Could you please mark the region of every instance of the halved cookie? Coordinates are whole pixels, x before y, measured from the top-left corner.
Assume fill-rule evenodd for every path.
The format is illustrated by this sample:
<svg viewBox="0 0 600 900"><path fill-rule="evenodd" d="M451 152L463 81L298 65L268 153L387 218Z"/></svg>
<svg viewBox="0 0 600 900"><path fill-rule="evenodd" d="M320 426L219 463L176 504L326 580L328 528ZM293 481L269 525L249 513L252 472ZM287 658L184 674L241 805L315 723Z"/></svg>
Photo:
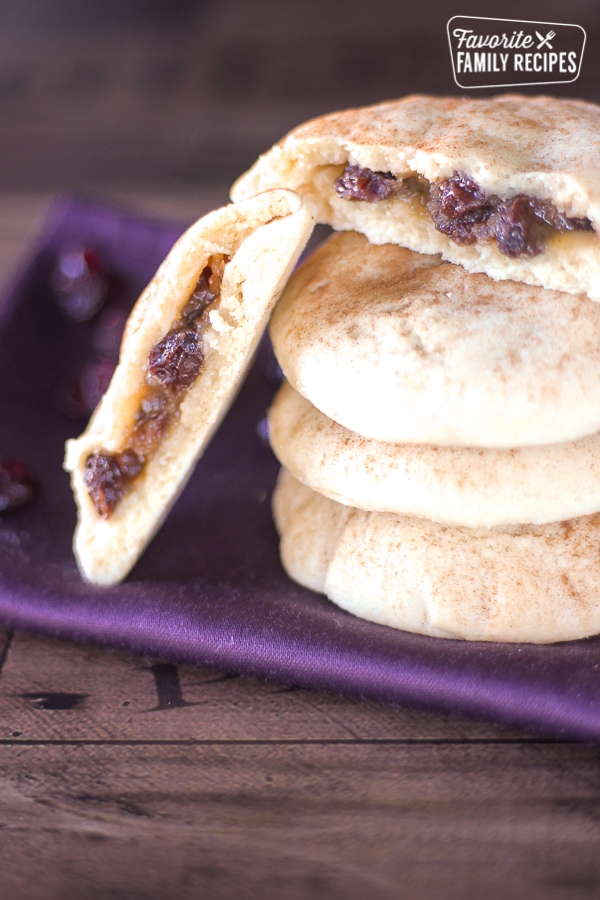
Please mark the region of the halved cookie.
<svg viewBox="0 0 600 900"><path fill-rule="evenodd" d="M263 156L233 185L232 198L238 201L268 187L289 187L309 197L317 204L319 220L339 230L360 230L374 243L396 243L422 253L435 253L474 272L484 272L497 279L511 279L600 299L600 149L600 106L576 100L509 95L477 99L417 96L359 109L352 109L318 118L295 129Z"/></svg>
<svg viewBox="0 0 600 900"><path fill-rule="evenodd" d="M210 213L190 228L178 241L134 307L124 333L119 364L108 389L82 437L67 443L65 468L72 473L72 485L80 514L73 547L83 577L98 584L115 584L127 574L168 513L236 393L272 309L314 226L312 205L289 190L275 190Z"/></svg>
<svg viewBox="0 0 600 900"><path fill-rule="evenodd" d="M474 447L514 447L574 440L600 430L600 305L581 295L572 295L507 281L498 282L482 274L467 274L458 266L390 244L374 245L353 231L332 236L292 275L269 326L275 352L284 373L296 390L329 418L365 437L391 442Z"/></svg>
<svg viewBox="0 0 600 900"><path fill-rule="evenodd" d="M423 519L383 513L367 512L344 506L312 491L283 470L273 498L274 517L281 537L280 552L284 568L292 578L307 587L327 595L337 605L362 618L404 630L440 637L485 641L544 643L582 638L600 632L600 514L543 525L519 525L490 529L475 529L437 524Z"/></svg>
<svg viewBox="0 0 600 900"><path fill-rule="evenodd" d="M600 512L600 434L596 433L578 441L512 449L461 448L382 442L364 438L327 418L285 382L279 391L269 412L269 432L271 445L279 461L300 481L319 493L342 504L362 509L417 516L443 523L477 527L487 527L512 523L547 523Z"/></svg>

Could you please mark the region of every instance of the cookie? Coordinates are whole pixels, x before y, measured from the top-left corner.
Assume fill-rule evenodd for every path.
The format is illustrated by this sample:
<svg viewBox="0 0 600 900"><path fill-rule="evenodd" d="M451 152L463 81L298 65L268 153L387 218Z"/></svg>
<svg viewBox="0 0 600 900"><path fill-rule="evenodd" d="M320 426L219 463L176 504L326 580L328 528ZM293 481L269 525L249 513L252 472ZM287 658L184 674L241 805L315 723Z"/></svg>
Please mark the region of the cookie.
<svg viewBox="0 0 600 900"><path fill-rule="evenodd" d="M70 474L79 515L74 541L74 551L83 578L97 584L113 584L125 577L168 513L236 393L272 309L314 226L311 204L288 190L275 190L216 211L199 220L179 239L134 307L124 333L119 363L108 389L81 438L67 442L65 465Z"/></svg>
<svg viewBox="0 0 600 900"><path fill-rule="evenodd" d="M319 493L345 505L367 510L417 516L448 524L483 527L515 523L544 523L588 515L600 511L600 433L573 442L512 449L445 448L426 445L388 443L366 439L344 428L322 414L288 384L284 382L269 412L269 432L271 446L280 462L300 481Z"/></svg>
<svg viewBox="0 0 600 900"><path fill-rule="evenodd" d="M422 519L379 512L368 512L345 506L313 492L283 469L273 499L274 516L281 537L280 555L288 576L310 589L326 594L335 604L360 617L392 627L433 636L482 641L549 643L586 637L600 632L600 604L597 597L600 578L600 515L577 518L565 522L486 529L445 526Z"/></svg>
<svg viewBox="0 0 600 900"><path fill-rule="evenodd" d="M360 435L382 441L450 446L506 448L575 440L600 430L600 306L582 295L571 295L507 281L497 282L483 274L467 274L459 267L391 244L374 245L353 231L331 237L292 275L272 318L270 331L277 359L293 387L329 418Z"/></svg>
<svg viewBox="0 0 600 900"><path fill-rule="evenodd" d="M416 96L359 109L352 109L315 119L293 130L254 164L233 186L232 198L238 200L270 187L289 187L309 197L317 204L319 220L339 230L361 231L374 243L396 243L421 253L436 254L473 272L484 272L496 279L510 279L570 293L583 293L595 300L600 300L600 148L600 106L577 100L509 95L486 98L459 98Z"/></svg>

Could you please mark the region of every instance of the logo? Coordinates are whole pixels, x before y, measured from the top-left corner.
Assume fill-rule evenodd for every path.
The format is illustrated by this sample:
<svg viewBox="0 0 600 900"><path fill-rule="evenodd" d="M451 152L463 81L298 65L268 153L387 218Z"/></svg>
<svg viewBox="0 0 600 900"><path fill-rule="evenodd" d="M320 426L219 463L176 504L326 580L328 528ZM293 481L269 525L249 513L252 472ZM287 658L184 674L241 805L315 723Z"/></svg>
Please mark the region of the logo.
<svg viewBox="0 0 600 900"><path fill-rule="evenodd" d="M569 83L579 78L586 38L585 30L579 25L459 16L449 19L447 27L454 77L457 86L467 89Z"/></svg>

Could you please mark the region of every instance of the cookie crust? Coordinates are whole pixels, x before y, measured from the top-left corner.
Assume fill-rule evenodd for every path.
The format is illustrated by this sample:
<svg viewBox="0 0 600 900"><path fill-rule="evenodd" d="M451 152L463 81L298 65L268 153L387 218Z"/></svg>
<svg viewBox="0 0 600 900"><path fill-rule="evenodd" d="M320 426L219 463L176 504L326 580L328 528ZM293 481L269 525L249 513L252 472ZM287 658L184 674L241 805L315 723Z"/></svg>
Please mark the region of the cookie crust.
<svg viewBox="0 0 600 900"><path fill-rule="evenodd" d="M514 523L544 524L600 512L600 433L573 442L507 449L450 448L410 444L396 444L366 439L328 419L285 382L278 393L269 412L269 433L271 446L280 462L300 481L319 493L345 505L367 510L417 516L442 523L476 527L489 527Z"/></svg>
<svg viewBox="0 0 600 900"><path fill-rule="evenodd" d="M582 293L600 301L600 144L600 106L582 101L541 96L528 97L511 94L487 98L457 98L414 95L398 100L327 115L300 125L266 153L232 186L232 199L242 199L268 187L285 186L310 197L317 206L319 220L339 230L353 230L365 233L372 243L396 243L422 253L437 253L472 272L484 272L496 279L510 279L570 293ZM567 216L588 218L594 233L556 234L539 256L512 259L502 254L494 242L461 246L437 230L420 203L397 194L379 203L350 202L337 196L333 185L348 164L390 174L401 180L418 176L430 183L443 181L458 172L476 181L486 192L506 200L522 195L552 203Z"/></svg>
<svg viewBox="0 0 600 900"><path fill-rule="evenodd" d="M67 443L65 465L70 474L79 513L73 548L83 578L98 584L114 584L125 577L168 513L237 392L272 309L311 232L315 220L310 203L287 190L265 192L253 199L212 212L192 226L177 242L134 307L124 332L119 363L110 385L82 436ZM210 256L219 253L229 258L224 272L218 306L208 313L209 322L204 335L204 359L200 374L186 392L177 417L144 468L108 518L100 517L89 495L85 480L86 459L99 449L112 454L125 450L145 386L149 353L167 333L184 308Z"/></svg>
<svg viewBox="0 0 600 900"><path fill-rule="evenodd" d="M329 418L365 437L388 442L494 448L526 446L574 440L600 430L600 306L581 295L575 296L512 282L497 282L482 274L466 274L460 267L392 245L372 245L360 233L335 234L294 273L273 315L270 331L278 361L293 387Z"/></svg>
<svg viewBox="0 0 600 900"><path fill-rule="evenodd" d="M273 499L274 516L281 537L280 552L283 566L290 577L309 588L327 595L333 602L357 616L392 627L437 637L484 641L547 643L583 638L600 632L600 605L597 598L600 573L600 514L541 526L526 525L489 529L470 529L385 513L366 512L342 505L311 491L283 469Z"/></svg>

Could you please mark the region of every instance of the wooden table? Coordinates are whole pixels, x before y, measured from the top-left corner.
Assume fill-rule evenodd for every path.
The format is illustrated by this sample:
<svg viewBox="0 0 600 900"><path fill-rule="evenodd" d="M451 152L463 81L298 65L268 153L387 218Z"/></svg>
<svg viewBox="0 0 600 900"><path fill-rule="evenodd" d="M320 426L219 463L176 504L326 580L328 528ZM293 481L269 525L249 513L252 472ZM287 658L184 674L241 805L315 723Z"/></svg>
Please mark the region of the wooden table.
<svg viewBox="0 0 600 900"><path fill-rule="evenodd" d="M195 669L0 630L0 900L174 899L418 900L599 898L600 894L600 753L597 747L534 737L492 726L263 683L214 671ZM600 17L598 4L584 3L566 11L554 0L536 12L517 3L468 3L465 9L445 0L421 4L319 0L255 4L240 0L84 4L65 0L54 4L5 4L0 41L0 278L5 278L39 219L50 190L76 187L162 215L191 220L225 201L229 182L288 128L314 114L413 92L455 93L444 25L452 15L524 16L579 23L587 29L588 43L580 80L557 90L599 101Z"/></svg>
<svg viewBox="0 0 600 900"><path fill-rule="evenodd" d="M598 749L587 745L549 741L489 726L264 683L209 670L188 668L20 634L0 634L0 876L1 896L13 898L328 898L547 898L598 897L600 882L598 859L600 767Z"/></svg>
<svg viewBox="0 0 600 900"><path fill-rule="evenodd" d="M600 896L600 750L594 746L535 737L497 727L260 682L218 671L192 668L0 630L0 897L51 900L75 898L298 898L412 898L590 898ZM0 266L5 276L38 221L47 198L41 195L4 195L0 208ZM217 186L212 190L106 192L106 196L155 213L188 219L225 200L226 190Z"/></svg>

